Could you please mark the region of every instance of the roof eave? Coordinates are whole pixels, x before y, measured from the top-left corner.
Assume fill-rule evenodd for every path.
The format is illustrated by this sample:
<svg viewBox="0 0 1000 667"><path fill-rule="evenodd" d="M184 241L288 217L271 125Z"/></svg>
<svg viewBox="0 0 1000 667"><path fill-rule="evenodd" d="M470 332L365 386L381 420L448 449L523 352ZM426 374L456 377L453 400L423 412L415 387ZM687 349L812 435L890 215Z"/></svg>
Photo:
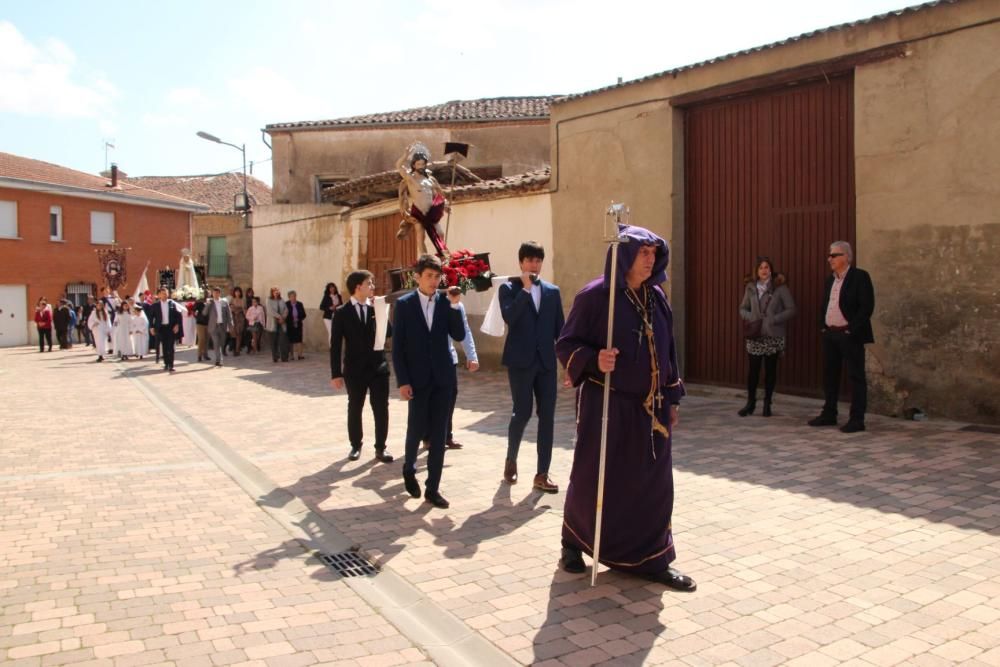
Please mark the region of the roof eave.
<svg viewBox="0 0 1000 667"><path fill-rule="evenodd" d="M269 125L261 130L269 134L279 132L325 130L335 130L368 129L390 127L424 126L431 125L437 126L444 125L473 124L515 124L527 121L548 121L551 116L547 114L542 116L527 116L514 118L492 119L460 119L401 121L358 123L340 123L320 124L328 121L316 121L317 124L299 126L291 124L287 126L280 124Z"/></svg>
<svg viewBox="0 0 1000 667"><path fill-rule="evenodd" d="M180 202L172 202L138 196L121 192L101 192L82 187L27 180L0 176L0 187L15 189L43 192L66 196L159 208L184 211L194 213L208 212L209 206L195 203L187 204Z"/></svg>

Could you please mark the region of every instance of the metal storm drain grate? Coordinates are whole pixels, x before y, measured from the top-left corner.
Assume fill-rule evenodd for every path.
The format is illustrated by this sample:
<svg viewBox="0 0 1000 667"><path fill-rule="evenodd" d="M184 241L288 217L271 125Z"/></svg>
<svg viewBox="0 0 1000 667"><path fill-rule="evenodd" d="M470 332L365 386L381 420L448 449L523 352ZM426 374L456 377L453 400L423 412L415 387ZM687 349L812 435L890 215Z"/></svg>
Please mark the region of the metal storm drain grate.
<svg viewBox="0 0 1000 667"><path fill-rule="evenodd" d="M318 554L319 560L336 573L344 577L368 576L377 574L378 570L373 563L356 551L348 551L332 554Z"/></svg>

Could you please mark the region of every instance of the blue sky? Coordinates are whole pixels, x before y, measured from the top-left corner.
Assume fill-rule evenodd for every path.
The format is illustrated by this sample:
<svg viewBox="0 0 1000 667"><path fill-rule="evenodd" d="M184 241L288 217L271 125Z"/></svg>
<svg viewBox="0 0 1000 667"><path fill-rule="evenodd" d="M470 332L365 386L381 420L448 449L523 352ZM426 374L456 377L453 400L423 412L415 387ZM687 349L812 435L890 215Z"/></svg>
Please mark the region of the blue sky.
<svg viewBox="0 0 1000 667"><path fill-rule="evenodd" d="M434 104L455 99L581 92L769 42L914 4L897 0L786 1L672 1L512 0L493 3L434 0L342 2L310 0L254 3L228 0L112 3L68 1L0 4L0 150L96 173L105 167L105 139L116 144L108 156L130 175L177 175L240 170L240 152L196 138L199 129L236 144L245 143L256 176L270 182L270 154L259 133L267 123L330 118Z"/></svg>

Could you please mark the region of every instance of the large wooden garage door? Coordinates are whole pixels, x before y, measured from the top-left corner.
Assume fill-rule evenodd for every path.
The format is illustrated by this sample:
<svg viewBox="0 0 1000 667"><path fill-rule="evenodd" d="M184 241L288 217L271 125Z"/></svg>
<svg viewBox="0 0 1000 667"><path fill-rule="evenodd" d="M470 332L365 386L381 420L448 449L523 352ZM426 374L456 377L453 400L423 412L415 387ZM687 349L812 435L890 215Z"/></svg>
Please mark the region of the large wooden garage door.
<svg viewBox="0 0 1000 667"><path fill-rule="evenodd" d="M393 268L412 266L416 262L418 241L422 232L413 229L406 239L400 240L396 238L401 216L398 212L388 215L368 219L368 236L366 269L373 273L376 285L376 293L380 295L388 294L392 291L388 271Z"/></svg>
<svg viewBox="0 0 1000 667"><path fill-rule="evenodd" d="M746 375L746 358L737 311L746 275L750 275L757 256L770 256L778 270L786 274L799 314L790 324L787 353L779 368L779 390L818 395L821 388L821 359L818 323L829 243L835 240L855 241L852 90L854 77L847 75L688 108L685 120L685 172L687 269L686 310L687 332L685 377L692 381L743 387Z"/></svg>

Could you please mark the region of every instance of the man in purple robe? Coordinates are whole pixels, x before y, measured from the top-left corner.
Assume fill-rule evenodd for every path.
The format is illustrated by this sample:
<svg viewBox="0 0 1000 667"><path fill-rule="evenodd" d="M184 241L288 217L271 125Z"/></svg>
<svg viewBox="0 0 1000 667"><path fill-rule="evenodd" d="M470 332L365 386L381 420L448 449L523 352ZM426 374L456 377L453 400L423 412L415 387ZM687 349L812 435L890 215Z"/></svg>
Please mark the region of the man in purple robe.
<svg viewBox="0 0 1000 667"><path fill-rule="evenodd" d="M584 573L583 551L593 556L594 533L605 372L611 372L604 502L599 560L606 566L653 580L678 590L694 591L696 582L669 566L675 557L671 526L674 492L672 475L671 432L678 422L678 406L684 391L677 364L671 311L660 285L665 281L669 252L666 242L648 230L620 224L619 230L627 240L619 244L612 342L607 341L611 256L609 248L604 276L589 283L577 294L555 349L577 391L577 438L564 512L561 565L566 572Z"/></svg>

